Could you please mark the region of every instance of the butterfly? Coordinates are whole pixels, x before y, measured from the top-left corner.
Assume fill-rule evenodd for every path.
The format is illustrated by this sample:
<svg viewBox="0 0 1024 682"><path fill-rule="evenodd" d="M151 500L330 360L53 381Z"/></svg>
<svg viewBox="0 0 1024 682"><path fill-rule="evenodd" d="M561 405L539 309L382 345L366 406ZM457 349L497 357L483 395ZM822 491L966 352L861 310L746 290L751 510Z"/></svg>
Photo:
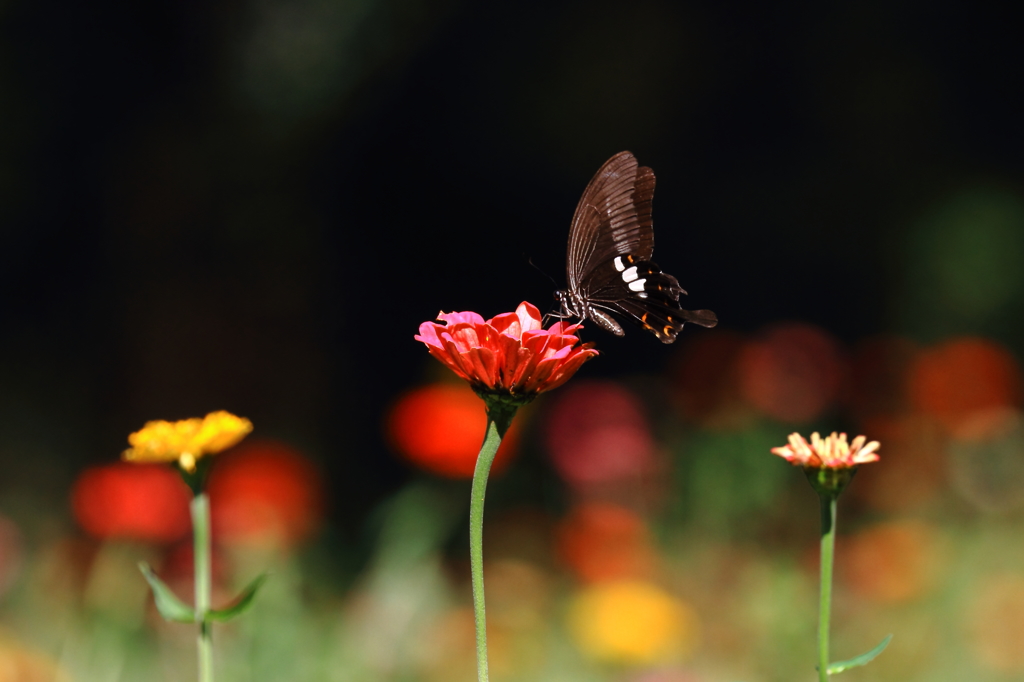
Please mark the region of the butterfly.
<svg viewBox="0 0 1024 682"><path fill-rule="evenodd" d="M653 251L652 201L656 177L649 167L640 167L631 152L623 151L612 157L599 169L586 188L575 211L569 234L567 254L567 289L556 291L555 296L562 308L558 316L592 320L599 326L618 336L625 335L622 327L610 313L622 315L654 334L663 343L673 343L686 321L710 328L717 324L717 316L709 310L688 311L679 307L679 296L686 293L674 277L662 271L651 259Z"/></svg>

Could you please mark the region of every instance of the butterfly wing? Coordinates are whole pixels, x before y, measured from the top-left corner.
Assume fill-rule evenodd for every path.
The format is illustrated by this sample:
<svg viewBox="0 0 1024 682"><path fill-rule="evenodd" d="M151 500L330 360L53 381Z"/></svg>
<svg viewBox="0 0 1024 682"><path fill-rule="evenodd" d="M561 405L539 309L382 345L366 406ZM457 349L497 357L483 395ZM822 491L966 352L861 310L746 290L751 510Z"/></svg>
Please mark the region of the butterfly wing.
<svg viewBox="0 0 1024 682"><path fill-rule="evenodd" d="M686 293L679 285L675 277L663 272L655 263L648 261L636 261L629 255L616 259L623 265L636 268L627 282L623 277L624 272L615 267L614 262L601 264L591 272L587 283L590 289L587 299L592 306L627 316L640 326L649 331L664 343L672 343L687 322L713 328L717 323L717 316L710 310L687 311L679 306L679 296Z"/></svg>
<svg viewBox="0 0 1024 682"><path fill-rule="evenodd" d="M635 158L628 150L617 154L607 161L594 176L583 193L573 218L567 250L567 277L570 290L578 291L581 284L595 268L619 255L631 254L642 260L650 260L654 244L653 235L652 202L655 184L655 175L648 167L639 167Z"/></svg>
<svg viewBox="0 0 1024 682"><path fill-rule="evenodd" d="M685 293L674 277L664 272L651 261L654 247L652 209L655 177L650 168L640 167L631 152L620 152L605 163L588 184L577 207L570 230L567 254L567 275L572 313L589 318L613 333L621 335L622 329L602 311L625 315L666 343L672 343L687 321L711 328L718 323L714 312L704 310L688 311L679 307L679 296Z"/></svg>

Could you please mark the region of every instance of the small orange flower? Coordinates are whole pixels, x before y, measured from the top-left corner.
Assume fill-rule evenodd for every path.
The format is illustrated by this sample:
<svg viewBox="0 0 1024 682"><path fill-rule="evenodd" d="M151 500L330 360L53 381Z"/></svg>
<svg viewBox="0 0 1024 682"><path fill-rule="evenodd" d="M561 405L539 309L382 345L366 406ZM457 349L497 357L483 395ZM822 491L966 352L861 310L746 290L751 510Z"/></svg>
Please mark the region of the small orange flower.
<svg viewBox="0 0 1024 682"><path fill-rule="evenodd" d="M829 437L822 439L817 432L812 434L810 444L798 433L794 432L789 437L789 445L782 447L772 448L771 452L785 459L793 465L816 469L851 469L861 464L878 461L879 457L876 451L880 445L878 441L873 441L865 445L866 437L862 435L857 436L852 443L847 443L847 433L837 434L833 432Z"/></svg>
<svg viewBox="0 0 1024 682"><path fill-rule="evenodd" d="M584 362L598 354L591 342L577 346L579 339L575 333L582 325L559 321L546 330L542 328L542 318L537 307L523 301L515 312L502 314L485 321L479 314L472 312L440 313L437 318L445 323L424 322L414 338L426 344L430 353L463 379L467 380L478 393L507 395L528 400L537 394L558 387L572 376Z"/></svg>
<svg viewBox="0 0 1024 682"><path fill-rule="evenodd" d="M133 462L178 462L181 468L190 473L195 471L197 460L206 455L218 453L235 445L253 430L252 423L247 419L236 416L226 411L211 412L203 418L192 418L174 422L162 421L150 421L139 431L132 433L129 437L130 448L122 453L122 459Z"/></svg>

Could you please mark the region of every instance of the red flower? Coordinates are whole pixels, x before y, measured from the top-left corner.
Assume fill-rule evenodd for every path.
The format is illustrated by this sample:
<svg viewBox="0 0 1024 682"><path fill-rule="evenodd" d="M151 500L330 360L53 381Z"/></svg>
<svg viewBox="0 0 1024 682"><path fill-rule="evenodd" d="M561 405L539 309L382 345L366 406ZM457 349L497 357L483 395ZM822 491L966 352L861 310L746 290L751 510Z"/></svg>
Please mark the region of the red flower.
<svg viewBox="0 0 1024 682"><path fill-rule="evenodd" d="M293 547L312 537L320 526L324 508L323 477L314 464L296 449L284 443L270 440L257 440L243 444L223 457L212 470L208 484L214 539L222 543L232 545Z"/></svg>
<svg viewBox="0 0 1024 682"><path fill-rule="evenodd" d="M529 398L559 386L570 378L584 362L598 354L591 342L577 346L579 339L574 333L583 326L560 321L544 331L538 308L524 301L514 313L504 313L486 321L475 312L439 313L438 318L446 324L423 322L415 339L425 343L430 353L471 384L478 393L504 394Z"/></svg>
<svg viewBox="0 0 1024 682"><path fill-rule="evenodd" d="M487 428L485 412L480 409L480 400L467 385L457 383L428 385L414 389L400 397L392 409L388 419L388 430L391 441L398 453L414 464L439 475L454 478L471 478L474 472L479 450ZM496 471L503 469L515 453L518 437L518 430L513 426L504 436L493 463Z"/></svg>
<svg viewBox="0 0 1024 682"><path fill-rule="evenodd" d="M78 478L72 489L71 502L76 520L90 534L99 538L125 538L156 542L172 542L189 532L189 491L172 468L157 464L141 464L115 463L88 468Z"/></svg>
<svg viewBox="0 0 1024 682"><path fill-rule="evenodd" d="M861 464L878 461L879 457L876 451L880 445L878 441L873 441L865 445L866 437L862 435L856 437L851 444L847 442L847 435L843 433L838 435L834 432L823 440L816 431L811 437L810 444L798 433L794 433L789 436L789 445L782 447L772 448L771 452L785 459L793 465L816 469L851 469Z"/></svg>

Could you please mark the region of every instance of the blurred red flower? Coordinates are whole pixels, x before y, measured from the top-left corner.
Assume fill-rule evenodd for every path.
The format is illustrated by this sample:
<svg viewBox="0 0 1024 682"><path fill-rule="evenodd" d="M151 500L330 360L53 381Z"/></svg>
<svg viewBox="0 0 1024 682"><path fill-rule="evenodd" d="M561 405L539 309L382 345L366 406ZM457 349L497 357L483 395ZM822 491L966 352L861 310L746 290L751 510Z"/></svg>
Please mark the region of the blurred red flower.
<svg viewBox="0 0 1024 682"><path fill-rule="evenodd" d="M748 427L756 418L755 410L745 401L741 385L740 364L751 342L738 332L724 329L711 336L703 335L689 336L680 347L671 369L673 398L682 415L706 428L729 431Z"/></svg>
<svg viewBox="0 0 1024 682"><path fill-rule="evenodd" d="M768 416L788 423L804 423L814 420L828 408L839 395L846 372L845 362L840 346L834 338L822 329L806 323L785 323L771 327L761 335L760 339L745 346L738 359L740 390L750 404Z"/></svg>
<svg viewBox="0 0 1024 682"><path fill-rule="evenodd" d="M472 476L487 424L486 414L478 397L464 385L437 384L414 389L402 396L391 410L388 423L389 438L397 451L412 463L438 475L453 478L468 478ZM516 448L518 429L514 423L504 438L495 458L494 469L499 472L510 459Z"/></svg>
<svg viewBox="0 0 1024 682"><path fill-rule="evenodd" d="M910 370L909 391L913 404L923 412L937 418L944 426L955 431L978 413L1000 408L1017 406L1021 403L1022 379L1020 366L1010 351L991 340L974 337L967 337L949 340L924 352Z"/></svg>
<svg viewBox="0 0 1024 682"><path fill-rule="evenodd" d="M73 485L71 499L74 516L83 529L96 538L121 538L159 542L173 542L188 533L191 526L189 511L189 491L175 470L163 464L139 464L117 463L85 469Z"/></svg>
<svg viewBox="0 0 1024 682"><path fill-rule="evenodd" d="M576 346L580 339L573 334L583 326L559 321L546 330L542 328L542 320L538 308L524 301L514 313L504 313L486 321L479 314L472 312L440 313L437 318L445 323L424 322L414 338L426 344L430 353L471 385L479 393L505 394L528 398L557 387L569 379L584 362L598 354L591 343Z"/></svg>
<svg viewBox="0 0 1024 682"><path fill-rule="evenodd" d="M270 440L257 440L246 443L221 458L211 472L207 488L210 497L213 537L219 543L252 545L281 544L292 546L310 537L320 525L324 503L321 475L313 463L288 444Z"/></svg>
<svg viewBox="0 0 1024 682"><path fill-rule="evenodd" d="M770 449L772 453L784 458L793 465L808 468L833 469L849 469L864 463L878 461L879 457L876 451L880 445L878 441L873 441L865 445L866 436L861 435L856 437L851 444L847 442L847 435L843 433L838 435L834 432L824 439L816 432L812 434L810 444L798 433L794 433L789 436L789 445Z"/></svg>
<svg viewBox="0 0 1024 682"><path fill-rule="evenodd" d="M910 405L908 382L911 369L920 354L917 344L908 338L892 335L876 335L859 341L851 356L850 371L841 398L859 419L896 418L907 413Z"/></svg>
<svg viewBox="0 0 1024 682"><path fill-rule="evenodd" d="M545 440L556 468L566 481L576 486L635 479L656 469L656 446L642 403L632 392L613 382L584 381L574 385L563 393L550 411Z"/></svg>

